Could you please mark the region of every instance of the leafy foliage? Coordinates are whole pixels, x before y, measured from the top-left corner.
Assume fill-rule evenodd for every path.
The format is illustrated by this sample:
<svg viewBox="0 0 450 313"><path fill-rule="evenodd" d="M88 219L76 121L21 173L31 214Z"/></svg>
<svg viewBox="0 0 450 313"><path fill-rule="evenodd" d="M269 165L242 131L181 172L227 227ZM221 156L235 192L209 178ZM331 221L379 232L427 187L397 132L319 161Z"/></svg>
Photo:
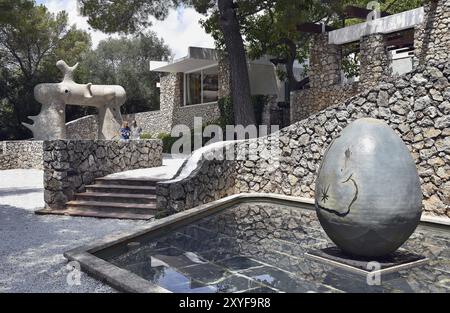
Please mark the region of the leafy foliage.
<svg viewBox="0 0 450 313"><path fill-rule="evenodd" d="M85 72L85 79L95 84L106 84L119 85L123 86L127 93L127 101L122 107L122 113L134 113L159 109L159 89L155 86L159 79L159 74L154 72L149 71L149 60L161 60L168 59L170 52L169 48L164 44L163 40L158 38L155 33L151 32L143 33L131 38L123 37L119 39L108 39L100 42L96 50L95 50L87 56L82 65Z"/></svg>
<svg viewBox="0 0 450 313"><path fill-rule="evenodd" d="M33 95L33 89L36 84L43 82L52 82L60 75L54 65L58 59L64 57L70 64L80 61L89 50L91 45L90 36L86 32L78 30L74 27L69 27L67 21L67 13L61 12L55 15L49 12L43 5L37 6L31 1L2 0L1 7L5 9L0 16L0 115L2 119L0 123L1 132L0 139L18 139L31 137L31 133L19 123L26 121L28 115L36 115L40 110L40 104L35 101Z"/></svg>
<svg viewBox="0 0 450 313"><path fill-rule="evenodd" d="M163 144L163 153L171 153L171 149L173 144L180 138L176 137L171 137L171 135L167 133L163 132L164 133L159 133L157 136L157 138L162 140Z"/></svg>
<svg viewBox="0 0 450 313"><path fill-rule="evenodd" d="M152 16L158 19L164 19L167 15L170 8L174 8L181 4L195 7L199 12L206 13L210 10L214 11L218 21L221 27L221 31L227 41L227 52L230 57L230 69L233 82L234 80L232 91L236 99L234 101L240 105L234 107L234 114L237 123L246 125L254 123L254 117L251 108L250 87L245 57L245 51L236 14L235 4L233 0L171 0L167 1L159 0L118 0L114 1L102 0L79 0L81 7L81 13L88 18L88 23L95 28L106 32L141 33L145 28L150 26L149 17ZM258 1L252 0L252 4L257 5Z"/></svg>
<svg viewBox="0 0 450 313"><path fill-rule="evenodd" d="M177 6L183 1L175 0L118 0L114 1L104 0L79 0L81 14L88 17L88 23L95 28L106 33L113 33L117 32L128 33L139 33L151 26L151 23L148 17L152 16L162 21L167 16L169 9Z"/></svg>
<svg viewBox="0 0 450 313"><path fill-rule="evenodd" d="M35 85L46 82L59 82L62 75L55 65L57 60L63 59L71 66L79 61L80 65L75 73L75 81L82 83L91 82L95 84L119 84L124 86L129 97L123 108L123 113L133 113L141 111L157 109L159 105L159 91L156 85L158 77L156 73L151 73L148 69L149 59L166 59L171 55L168 47L153 32L144 32L132 37L108 40L101 42L96 50L92 51L90 34L68 25L68 14L63 11L53 15L42 5L35 5L33 1L23 0L0 0L0 140L30 138L32 135L30 131L22 126L21 122L30 122L26 116L39 114L41 105L34 100L33 90ZM75 106L66 106L66 117L68 121L97 112L94 108Z"/></svg>
<svg viewBox="0 0 450 313"><path fill-rule="evenodd" d="M250 58L255 59L259 58L266 54L270 55L278 62L286 65L284 70L278 70L279 78L288 79L292 90L301 87L293 73L293 62L297 60L301 63L309 58L309 48L312 38L311 34L298 32L297 25L304 23L316 23L321 22L338 28L343 26L342 15L346 6L351 5L366 8L370 0L319 1L315 0L269 0L263 1L241 0L236 2L241 30L247 47L247 52ZM210 15L202 21L203 28L215 39L217 47L223 47L223 37L218 23L219 17L210 4L214 1L202 0L192 1L205 12L210 9ZM386 10L393 14L421 6L421 0L387 0L380 2L380 7L382 11ZM345 54L343 68L349 78L358 74L358 55ZM346 26L362 22L358 19L345 19Z"/></svg>
<svg viewBox="0 0 450 313"><path fill-rule="evenodd" d="M143 133L140 135L140 139L151 139L153 138L152 134L148 133Z"/></svg>

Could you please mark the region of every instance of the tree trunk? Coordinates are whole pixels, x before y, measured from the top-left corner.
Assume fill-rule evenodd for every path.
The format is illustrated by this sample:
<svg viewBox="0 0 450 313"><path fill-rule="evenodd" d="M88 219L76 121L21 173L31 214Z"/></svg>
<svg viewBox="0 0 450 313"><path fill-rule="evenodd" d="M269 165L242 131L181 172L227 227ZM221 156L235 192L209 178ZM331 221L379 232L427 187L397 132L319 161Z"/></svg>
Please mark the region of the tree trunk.
<svg viewBox="0 0 450 313"><path fill-rule="evenodd" d="M286 66L287 76L289 84L289 91L294 91L299 90L303 88L307 81L307 80L298 81L295 77L294 72L294 63L296 59L297 45L291 40L287 38L285 38L280 41L287 46L289 50L288 56L286 60Z"/></svg>
<svg viewBox="0 0 450 313"><path fill-rule="evenodd" d="M247 62L243 41L240 31L239 22L237 18L234 5L232 0L218 0L219 14L220 12L219 22L221 30L223 34L228 55L231 74L232 84L233 110L236 124L246 126L251 125L255 125L255 115L251 100L250 86Z"/></svg>

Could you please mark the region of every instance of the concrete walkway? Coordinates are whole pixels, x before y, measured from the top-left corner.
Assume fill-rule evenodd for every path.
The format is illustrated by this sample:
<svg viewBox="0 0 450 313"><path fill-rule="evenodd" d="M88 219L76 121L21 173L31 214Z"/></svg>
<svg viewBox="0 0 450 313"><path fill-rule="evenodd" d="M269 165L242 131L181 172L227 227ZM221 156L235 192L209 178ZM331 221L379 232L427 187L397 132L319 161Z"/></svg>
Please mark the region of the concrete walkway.
<svg viewBox="0 0 450 313"><path fill-rule="evenodd" d="M151 168L126 171L118 173L111 174L106 176L108 178L128 178L142 179L163 180L172 179L176 174L181 166L182 166L186 159L180 156L173 156L166 154L163 157L163 166Z"/></svg>

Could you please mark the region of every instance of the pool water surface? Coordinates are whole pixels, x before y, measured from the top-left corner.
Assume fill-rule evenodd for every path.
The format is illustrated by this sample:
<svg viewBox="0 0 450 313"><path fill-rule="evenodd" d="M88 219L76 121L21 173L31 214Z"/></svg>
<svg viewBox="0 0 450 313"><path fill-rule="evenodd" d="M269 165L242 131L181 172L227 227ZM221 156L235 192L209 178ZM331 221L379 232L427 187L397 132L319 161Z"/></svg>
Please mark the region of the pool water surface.
<svg viewBox="0 0 450 313"><path fill-rule="evenodd" d="M429 262L420 266L381 276L380 284L368 285L366 276L346 271L305 257L305 253L313 249L321 249L333 245L320 226L314 211L285 205L262 203L241 203L178 228L171 229L161 235L140 239L104 253L98 252L97 256L123 269L130 271L147 280L172 292L183 293L249 292L254 293L297 292L450 292L450 235L447 230L421 225L401 249L428 257Z"/></svg>

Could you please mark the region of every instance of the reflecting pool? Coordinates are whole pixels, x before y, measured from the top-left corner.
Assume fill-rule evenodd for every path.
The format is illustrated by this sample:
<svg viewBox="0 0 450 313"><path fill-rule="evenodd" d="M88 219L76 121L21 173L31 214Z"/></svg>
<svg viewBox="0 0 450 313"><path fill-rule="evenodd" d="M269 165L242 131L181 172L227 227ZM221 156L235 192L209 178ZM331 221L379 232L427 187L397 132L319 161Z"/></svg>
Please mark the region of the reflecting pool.
<svg viewBox="0 0 450 313"><path fill-rule="evenodd" d="M119 267L132 272L143 278L172 292L194 293L239 292L257 293L290 292L450 292L450 233L446 229L421 225L402 248L429 258L429 262L420 266L381 276L381 283L377 285L368 285L366 276L349 272L305 257L305 253L312 249L321 249L333 245L320 226L314 211L272 203L244 203L235 205L216 214L204 217L187 225L162 231L157 236L145 237L104 252L99 251L96 255Z"/></svg>

